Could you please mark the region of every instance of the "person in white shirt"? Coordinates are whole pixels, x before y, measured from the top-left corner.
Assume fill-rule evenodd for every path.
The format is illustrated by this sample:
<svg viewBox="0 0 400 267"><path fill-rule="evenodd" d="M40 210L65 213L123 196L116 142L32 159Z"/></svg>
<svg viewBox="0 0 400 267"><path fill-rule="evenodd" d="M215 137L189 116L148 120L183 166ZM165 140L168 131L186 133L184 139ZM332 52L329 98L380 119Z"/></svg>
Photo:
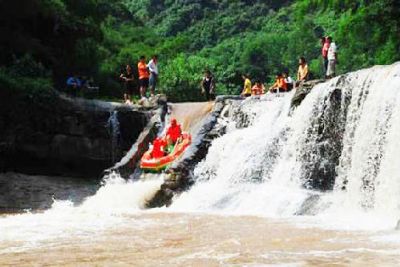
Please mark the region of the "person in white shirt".
<svg viewBox="0 0 400 267"><path fill-rule="evenodd" d="M288 88L288 91L291 91L294 87L294 82L292 78L289 74L289 70L288 72L287 70L282 73L282 74L284 78Z"/></svg>
<svg viewBox="0 0 400 267"><path fill-rule="evenodd" d="M328 79L329 79L335 76L336 74L337 55L337 47L335 43L333 42L331 37L328 37L329 42L330 40L330 45L328 51L328 56L327 54L328 60L328 67L326 75Z"/></svg>
<svg viewBox="0 0 400 267"><path fill-rule="evenodd" d="M158 73L159 75L158 68L158 56L154 54L152 58L147 65L148 68L150 72L149 84L151 95L152 96L154 96L158 78Z"/></svg>

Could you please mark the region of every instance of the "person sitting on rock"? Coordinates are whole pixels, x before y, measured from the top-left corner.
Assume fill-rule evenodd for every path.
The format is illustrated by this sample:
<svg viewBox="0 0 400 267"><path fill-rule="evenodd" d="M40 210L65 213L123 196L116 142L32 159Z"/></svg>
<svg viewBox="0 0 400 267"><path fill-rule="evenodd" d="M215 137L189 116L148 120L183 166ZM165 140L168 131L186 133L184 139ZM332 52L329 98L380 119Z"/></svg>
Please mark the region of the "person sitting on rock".
<svg viewBox="0 0 400 267"><path fill-rule="evenodd" d="M176 144L179 140L182 134L181 126L177 123L176 119L172 118L171 121L171 123L166 133L166 137L168 141L172 141L173 144Z"/></svg>
<svg viewBox="0 0 400 267"><path fill-rule="evenodd" d="M164 156L165 155L164 150L164 149L167 145L164 139L160 138L156 138L153 142L153 146L151 154L153 158L160 158Z"/></svg>
<svg viewBox="0 0 400 267"><path fill-rule="evenodd" d="M289 91L291 91L294 87L294 82L292 78L290 76L288 71L286 71L282 73L284 79L287 85L288 92Z"/></svg>
<svg viewBox="0 0 400 267"><path fill-rule="evenodd" d="M74 75L73 75L69 77L68 78L66 82L68 93L72 95L73 96L77 96L82 86L81 81L75 73Z"/></svg>
<svg viewBox="0 0 400 267"><path fill-rule="evenodd" d="M286 92L287 90L287 83L286 83L284 78L282 74L280 73L279 72L276 76L276 80L274 84L269 88L270 92L273 93Z"/></svg>
<svg viewBox="0 0 400 267"><path fill-rule="evenodd" d="M302 83L309 80L310 73L309 72L308 65L306 60L304 57L300 57L299 60L299 66L297 74L297 80L295 86L297 87Z"/></svg>
<svg viewBox="0 0 400 267"><path fill-rule="evenodd" d="M257 80L251 90L252 90L252 96L256 95L260 95L264 94L265 90L264 86L261 82L260 80Z"/></svg>

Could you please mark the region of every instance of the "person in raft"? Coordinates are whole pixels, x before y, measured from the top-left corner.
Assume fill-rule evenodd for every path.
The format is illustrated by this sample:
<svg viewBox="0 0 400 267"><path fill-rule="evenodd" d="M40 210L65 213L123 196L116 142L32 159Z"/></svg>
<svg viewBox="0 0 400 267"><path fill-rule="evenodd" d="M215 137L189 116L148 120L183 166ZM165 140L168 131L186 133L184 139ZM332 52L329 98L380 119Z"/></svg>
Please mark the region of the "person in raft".
<svg viewBox="0 0 400 267"><path fill-rule="evenodd" d="M151 154L153 158L160 158L164 156L165 154L164 150L165 150L167 146L167 142L162 138L156 138L153 142L153 146Z"/></svg>
<svg viewBox="0 0 400 267"><path fill-rule="evenodd" d="M273 93L286 92L287 90L287 83L286 83L284 78L282 74L280 73L279 72L276 76L276 78L275 82L269 89L270 92Z"/></svg>
<svg viewBox="0 0 400 267"><path fill-rule="evenodd" d="M296 87L300 85L302 83L308 80L309 78L309 72L307 63L305 58L304 57L300 57L299 60L299 66L298 70L297 75Z"/></svg>
<svg viewBox="0 0 400 267"><path fill-rule="evenodd" d="M211 71L207 70L206 70L204 74L204 76L202 80L201 85L202 94L204 94L206 98L207 101L211 101L215 100L215 81Z"/></svg>
<svg viewBox="0 0 400 267"><path fill-rule="evenodd" d="M171 123L166 133L166 138L168 143L176 144L179 141L182 134L181 126L178 124L176 119L172 118L171 121Z"/></svg>
<svg viewBox="0 0 400 267"><path fill-rule="evenodd" d="M251 92L252 86L251 82L249 76L250 75L244 74L243 73L242 78L244 81L244 87L242 91L241 96L246 97L247 97L251 96L252 90Z"/></svg>
<svg viewBox="0 0 400 267"><path fill-rule="evenodd" d="M144 100L146 96L146 92L149 84L149 77L150 75L147 67L146 60L145 56L141 56L139 61L138 64L139 84L140 88L140 92L141 100Z"/></svg>
<svg viewBox="0 0 400 267"><path fill-rule="evenodd" d="M254 87L253 85L251 92L252 90L252 96L259 95L261 95L265 93L265 89L263 84L262 84L260 80L257 80L255 83Z"/></svg>

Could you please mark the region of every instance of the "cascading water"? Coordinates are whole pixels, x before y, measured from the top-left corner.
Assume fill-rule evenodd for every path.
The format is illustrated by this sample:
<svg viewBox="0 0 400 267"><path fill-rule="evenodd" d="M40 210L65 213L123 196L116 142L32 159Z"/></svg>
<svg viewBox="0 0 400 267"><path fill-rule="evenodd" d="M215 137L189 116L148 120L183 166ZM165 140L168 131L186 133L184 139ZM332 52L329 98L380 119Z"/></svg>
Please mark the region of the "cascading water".
<svg viewBox="0 0 400 267"><path fill-rule="evenodd" d="M330 220L335 220L335 214L345 214L356 221L367 213L379 227L394 227L400 215L400 165L396 162L400 155L399 127L400 121L400 63L389 67L378 67L353 73L316 86L297 109L289 117L292 94L288 94L283 97L268 96L261 102L249 100L242 103L241 111L249 116L255 116L248 128L237 128L234 118L229 124L227 134L214 141L207 156L195 169L196 185L189 191L184 193L174 201L172 209L184 211L194 211L232 212L238 214L254 214L266 216L288 216L299 214L331 215ZM333 191L323 192L323 190L333 188ZM318 181L318 175L324 179Z"/></svg>
<svg viewBox="0 0 400 267"><path fill-rule="evenodd" d="M116 150L117 150L119 144L120 132L120 127L118 117L118 111L114 110L115 111L112 111L108 120L108 125L107 125L111 135L111 142L112 152L111 150L112 155L112 159L113 163L117 161L115 160L118 160L116 156L119 154Z"/></svg>

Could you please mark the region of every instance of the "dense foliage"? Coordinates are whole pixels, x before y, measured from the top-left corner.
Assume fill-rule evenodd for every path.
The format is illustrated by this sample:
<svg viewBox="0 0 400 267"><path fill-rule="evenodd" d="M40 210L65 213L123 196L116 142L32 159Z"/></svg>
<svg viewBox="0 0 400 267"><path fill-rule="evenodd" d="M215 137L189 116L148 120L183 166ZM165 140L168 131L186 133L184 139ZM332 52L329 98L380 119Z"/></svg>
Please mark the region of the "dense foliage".
<svg viewBox="0 0 400 267"><path fill-rule="evenodd" d="M298 57L304 55L308 60L314 77L322 76L319 36L332 35L339 47L339 72L343 73L376 64L389 64L400 59L400 2L396 0L286 0L112 0L36 0L0 1L0 50L0 85L16 88L38 87L49 88L52 84L57 88L63 88L67 76L73 73L94 77L101 88L100 95L106 97L120 97L121 91L118 76L122 65L131 64L135 67L140 55L150 56L155 53L160 55L160 90L168 94L172 101L199 100L200 96L199 84L203 70L209 68L217 78L217 93L222 94L233 94L238 92L242 84L240 73L249 73L253 79L257 78L268 82L276 72L287 69L294 75Z"/></svg>

